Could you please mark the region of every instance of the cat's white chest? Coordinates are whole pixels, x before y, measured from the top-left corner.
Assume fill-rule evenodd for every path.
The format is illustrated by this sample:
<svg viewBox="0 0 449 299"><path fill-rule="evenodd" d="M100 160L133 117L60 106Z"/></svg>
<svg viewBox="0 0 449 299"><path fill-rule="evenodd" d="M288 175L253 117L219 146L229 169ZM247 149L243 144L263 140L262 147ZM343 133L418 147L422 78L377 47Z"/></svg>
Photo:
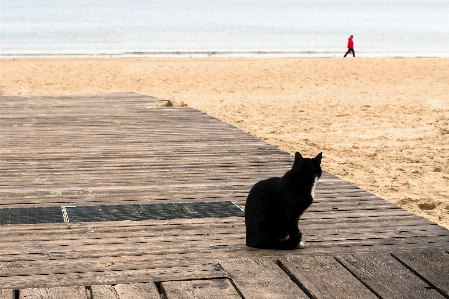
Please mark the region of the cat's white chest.
<svg viewBox="0 0 449 299"><path fill-rule="evenodd" d="M317 183L319 178L317 177L315 177L315 180L312 187L311 192L311 196L313 200L315 196L315 187Z"/></svg>

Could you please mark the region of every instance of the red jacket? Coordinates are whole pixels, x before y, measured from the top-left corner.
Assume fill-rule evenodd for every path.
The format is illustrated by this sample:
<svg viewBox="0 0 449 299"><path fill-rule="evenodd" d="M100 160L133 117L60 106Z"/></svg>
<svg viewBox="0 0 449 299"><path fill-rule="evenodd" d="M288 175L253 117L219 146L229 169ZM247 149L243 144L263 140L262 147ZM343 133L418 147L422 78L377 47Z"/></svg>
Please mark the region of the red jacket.
<svg viewBox="0 0 449 299"><path fill-rule="evenodd" d="M353 39L352 38L348 38L348 43L347 48L349 49L353 49L354 48Z"/></svg>

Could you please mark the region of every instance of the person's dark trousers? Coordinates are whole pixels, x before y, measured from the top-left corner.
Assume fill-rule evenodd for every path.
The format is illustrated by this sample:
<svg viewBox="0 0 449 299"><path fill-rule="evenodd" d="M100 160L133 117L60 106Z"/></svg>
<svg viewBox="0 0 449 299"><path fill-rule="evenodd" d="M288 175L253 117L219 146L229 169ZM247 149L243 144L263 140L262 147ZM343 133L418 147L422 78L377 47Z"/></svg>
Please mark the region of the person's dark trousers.
<svg viewBox="0 0 449 299"><path fill-rule="evenodd" d="M349 48L345 55L343 56L345 57L350 53L352 52L354 58L355 56L355 52L353 48Z"/></svg>

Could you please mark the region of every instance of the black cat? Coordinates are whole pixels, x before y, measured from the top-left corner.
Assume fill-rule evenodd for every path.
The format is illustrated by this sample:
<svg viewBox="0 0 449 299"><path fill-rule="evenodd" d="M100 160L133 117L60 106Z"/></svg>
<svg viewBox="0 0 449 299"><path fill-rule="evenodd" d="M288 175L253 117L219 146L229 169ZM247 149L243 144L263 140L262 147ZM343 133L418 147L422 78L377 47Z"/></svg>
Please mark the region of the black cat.
<svg viewBox="0 0 449 299"><path fill-rule="evenodd" d="M298 227L298 222L301 215L311 204L314 198L314 189L316 184L322 173L321 166L322 153L318 154L315 158L303 158L301 154L296 151L293 167L281 177L275 177L260 181L253 186L248 195L245 210L246 238L246 245L250 247L269 249L294 249L299 246L303 248L302 235Z"/></svg>

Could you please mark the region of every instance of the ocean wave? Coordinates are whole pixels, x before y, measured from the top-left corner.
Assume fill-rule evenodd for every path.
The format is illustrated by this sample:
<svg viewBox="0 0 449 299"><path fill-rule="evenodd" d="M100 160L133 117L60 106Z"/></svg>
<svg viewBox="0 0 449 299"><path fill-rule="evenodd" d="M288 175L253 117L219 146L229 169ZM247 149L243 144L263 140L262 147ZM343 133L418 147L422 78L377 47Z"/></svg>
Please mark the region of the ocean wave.
<svg viewBox="0 0 449 299"><path fill-rule="evenodd" d="M64 52L30 53L0 53L0 57L51 57L55 56L72 57L90 57L94 56L103 57L196 57L200 58L211 57L249 58L254 57L292 58L309 57L342 57L344 51L337 52L333 51L269 51L262 50L246 51L215 51L211 50L201 51L135 51L113 52L104 52L100 51L96 52ZM356 53L361 57L449 57L449 52L418 53L380 52L362 52L360 51Z"/></svg>

